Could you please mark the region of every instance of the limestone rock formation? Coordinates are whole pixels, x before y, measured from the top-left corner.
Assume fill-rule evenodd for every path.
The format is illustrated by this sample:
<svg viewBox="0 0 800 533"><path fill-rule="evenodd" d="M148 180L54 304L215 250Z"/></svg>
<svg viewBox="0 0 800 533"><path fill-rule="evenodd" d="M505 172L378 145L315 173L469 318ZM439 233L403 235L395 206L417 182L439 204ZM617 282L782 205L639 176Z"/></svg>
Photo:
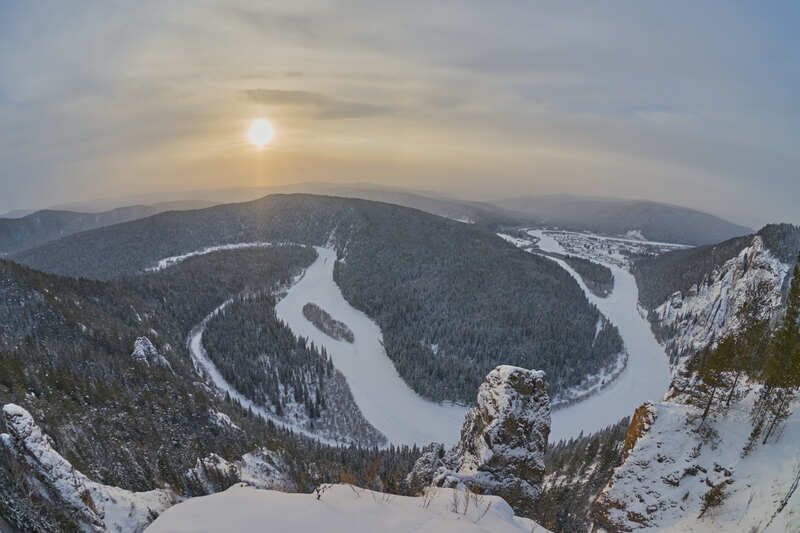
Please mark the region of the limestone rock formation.
<svg viewBox="0 0 800 533"><path fill-rule="evenodd" d="M544 372L503 365L496 368L488 374L479 389L476 405L466 414L460 440L452 450L444 454L442 445L431 445L419 459L407 480L410 488L431 484L447 487L463 485L477 492L502 496L518 512L527 511L542 491L540 487L544 471L544 455L550 430L550 402L546 389Z"/></svg>

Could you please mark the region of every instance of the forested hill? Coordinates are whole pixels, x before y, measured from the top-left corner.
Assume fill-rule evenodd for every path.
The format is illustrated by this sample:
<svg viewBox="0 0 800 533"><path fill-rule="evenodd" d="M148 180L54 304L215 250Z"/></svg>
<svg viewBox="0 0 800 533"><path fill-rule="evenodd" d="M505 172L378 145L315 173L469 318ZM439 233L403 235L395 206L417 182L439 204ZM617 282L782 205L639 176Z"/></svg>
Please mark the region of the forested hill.
<svg viewBox="0 0 800 533"><path fill-rule="evenodd" d="M104 279L139 273L160 259L201 249L208 246L230 243L258 241L288 241L306 244L324 244L335 230L348 233L348 221L354 222L351 201L337 198L305 195L274 195L250 202L222 205L196 210L166 212L142 219L72 235L33 249L16 254L12 259L40 270L65 275Z"/></svg>
<svg viewBox="0 0 800 533"><path fill-rule="evenodd" d="M728 221L707 213L684 207L643 200L628 200L612 198L586 197L567 195L549 195L534 197L518 197L495 203L500 206L527 215L539 224L579 231L584 230L620 236L630 231L640 232L647 240L694 245L713 244L727 239L751 233L751 229Z"/></svg>
<svg viewBox="0 0 800 533"><path fill-rule="evenodd" d="M685 292L707 279L714 271L736 256L753 241L753 236L760 236L767 250L785 264L793 264L800 246L800 227L787 224L769 224L755 234L738 237L716 244L674 251L656 256L639 258L635 263L633 272L637 279L640 302L648 309L653 309L664 302L675 292Z"/></svg>
<svg viewBox="0 0 800 533"><path fill-rule="evenodd" d="M19 218L0 218L0 255L13 253L32 248L68 235L101 227L142 218L170 210L186 209L192 204L197 207L199 202L164 202L152 205L132 205L101 212L93 213L49 209L41 210Z"/></svg>
<svg viewBox="0 0 800 533"><path fill-rule="evenodd" d="M157 273L105 282L53 276L0 259L0 405L14 403L26 408L54 441L52 446L76 468L96 481L136 491L169 485L179 495L190 496L223 489L236 479L224 473L209 486L191 472L200 459L217 454L233 462L261 445L278 454L295 488L308 491L322 482L338 481L344 469L358 478L369 464L376 464L377 451L324 447L274 426L220 396L202 382L193 368L185 343L188 330L222 302L244 291L265 291L288 281L315 258L312 249L286 246L278 249L237 250L199 256ZM73 510L52 486L28 483L25 476L31 473L4 448L0 455L0 515L21 531L78 531ZM414 459L411 450L382 450L379 474L383 482L390 482L387 473L409 468ZM273 320L261 336L261 343L280 348L287 333ZM152 359L136 358L134 349L145 336L157 355ZM327 407L338 398L326 396ZM356 483L370 483L372 479L359 479Z"/></svg>
<svg viewBox="0 0 800 533"><path fill-rule="evenodd" d="M482 377L497 364L504 363L546 370L551 393L557 394L610 364L623 346L613 325L596 334L599 312L590 304L572 278L552 262L518 250L486 229L394 205L355 199L307 195L273 195L251 202L217 206L200 210L164 213L152 217L67 237L33 250L18 254L13 259L47 271L102 279L141 272L163 258L227 243L271 241L323 245L333 238L342 261L336 266L335 276L347 300L380 323L387 352L405 380L418 392L431 399L471 402Z"/></svg>

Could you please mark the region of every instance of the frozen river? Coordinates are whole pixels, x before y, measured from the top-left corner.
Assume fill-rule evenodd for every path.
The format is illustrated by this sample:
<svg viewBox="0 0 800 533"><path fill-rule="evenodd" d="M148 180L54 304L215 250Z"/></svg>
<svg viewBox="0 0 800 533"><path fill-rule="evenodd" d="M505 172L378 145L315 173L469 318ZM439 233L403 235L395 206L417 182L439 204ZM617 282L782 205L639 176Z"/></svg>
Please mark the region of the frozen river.
<svg viewBox="0 0 800 533"><path fill-rule="evenodd" d="M324 346L337 369L344 374L355 401L368 421L394 444L426 444L434 441L452 444L458 440L466 408L458 406L444 405L426 400L413 391L402 379L385 351L379 326L364 313L354 308L346 301L332 276L337 254L331 248L315 247L319 257L305 272L301 279L291 287L286 296L276 306L277 316L289 326L295 335L308 338L317 346ZM313 302L329 313L333 318L346 324L354 333L355 343L336 340L323 333L304 317L302 309L307 302Z"/></svg>
<svg viewBox="0 0 800 533"><path fill-rule="evenodd" d="M551 258L573 276L588 298L618 329L629 354L627 366L613 382L596 394L584 400L553 412L550 441L555 442L560 439L594 432L633 414L634 409L646 401L659 401L667 390L671 379L671 374L667 357L662 346L657 342L646 319L638 311L638 288L632 273L612 264L600 263L610 268L614 276L614 288L612 294L605 298L598 297L588 290L580 277L570 266L560 259ZM539 239L539 247L544 251L565 254L564 250L556 240L544 232L537 230L529 233Z"/></svg>

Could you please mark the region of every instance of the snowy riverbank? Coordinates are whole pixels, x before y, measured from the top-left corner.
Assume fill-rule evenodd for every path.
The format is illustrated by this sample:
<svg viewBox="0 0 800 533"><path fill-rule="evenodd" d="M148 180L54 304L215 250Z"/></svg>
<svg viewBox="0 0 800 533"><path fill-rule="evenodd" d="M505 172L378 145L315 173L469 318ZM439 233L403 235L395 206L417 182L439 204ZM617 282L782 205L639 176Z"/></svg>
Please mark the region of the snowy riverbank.
<svg viewBox="0 0 800 533"><path fill-rule="evenodd" d="M466 408L458 406L440 404L423 399L405 383L386 354L379 326L364 313L352 307L345 299L332 277L337 253L330 248L316 247L318 258L305 272L301 279L293 285L276 307L277 316L291 328L295 335L306 337L318 346L324 346L336 366L345 376L354 398L366 419L393 444L425 444L434 441L452 444L458 439ZM354 335L354 343L333 339L321 331L305 318L302 311L304 304L314 303L348 326Z"/></svg>
<svg viewBox="0 0 800 533"><path fill-rule="evenodd" d="M632 274L615 264L594 260L610 268L615 280L613 292L607 297L603 298L594 295L585 285L582 279L570 266L560 259L551 258L573 276L590 301L597 306L601 313L619 329L629 355L626 367L614 381L595 395L564 408L553 411L550 441L555 443L560 439L593 432L615 423L625 416L630 416L636 407L647 401L658 401L666 391L671 378L668 360L663 348L656 340L646 319L640 314L638 304L638 288ZM534 230L529 233L539 239L538 245L540 249L547 252L565 254L563 247L552 237L542 230Z"/></svg>

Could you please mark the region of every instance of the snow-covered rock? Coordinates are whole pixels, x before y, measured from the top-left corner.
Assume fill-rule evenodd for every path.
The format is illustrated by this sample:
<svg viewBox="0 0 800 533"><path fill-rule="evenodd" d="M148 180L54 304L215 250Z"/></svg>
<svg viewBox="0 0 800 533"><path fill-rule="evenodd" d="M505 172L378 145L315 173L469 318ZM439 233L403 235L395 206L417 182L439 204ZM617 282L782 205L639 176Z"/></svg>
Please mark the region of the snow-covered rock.
<svg viewBox="0 0 800 533"><path fill-rule="evenodd" d="M547 391L544 372L503 365L496 368L488 374L479 389L476 405L467 412L459 441L453 449L442 457L441 448L433 446L422 456L409 476L409 482L422 484L431 470L436 467L431 477L432 483L438 486L452 487L467 486L482 493L498 495L504 498L518 511L529 509L541 492L540 486L544 471L544 457L550 429L550 403Z"/></svg>
<svg viewBox="0 0 800 533"><path fill-rule="evenodd" d="M727 414L711 424L716 435L704 442L686 418L697 409L679 402L663 402L642 406L633 418L626 442L627 456L593 506L594 523L601 531L614 532L645 531L710 533L720 531L764 532L777 533L800 531L800 491L791 493L792 486L800 472L800 402L795 402L794 412L786 422L783 435L778 439L756 447L744 458L741 454L751 432L750 413L757 390L752 390L744 399L733 404ZM726 496L720 506L708 511L701 517L702 497L715 485L721 486ZM788 497L787 505L778 513L781 502Z"/></svg>
<svg viewBox="0 0 800 533"><path fill-rule="evenodd" d="M746 300L749 291L762 283L766 283L770 290L771 319L779 312L784 281L791 267L783 263L766 248L761 236L754 236L750 245L742 249L736 257L732 258L711 273L703 283L694 286L684 293L676 292L665 302L656 308L651 316L657 329L663 332L662 337L665 341L667 351L674 363L700 350L739 327L737 312Z"/></svg>
<svg viewBox="0 0 800 533"><path fill-rule="evenodd" d="M172 371L171 365L158 351L149 339L150 338L144 336L136 338L131 356L137 363L147 366L162 366Z"/></svg>
<svg viewBox="0 0 800 533"><path fill-rule="evenodd" d="M290 468L278 453L264 448L259 448L246 454L238 461L229 461L214 453L197 461L195 466L187 472L187 476L191 476L206 492L211 493L217 492L217 483L222 480L239 480L248 485L261 489L272 489L284 491L296 491L297 487L288 475Z"/></svg>
<svg viewBox="0 0 800 533"><path fill-rule="evenodd" d="M38 491L40 496L59 508L85 531L92 532L107 531L121 533L140 533L153 518L176 502L177 498L171 491L159 489L136 493L119 488L94 482L77 470L65 459L55 451L52 439L42 431L28 411L16 404L5 404L2 409L2 426L5 432L0 435L0 442L16 465L17 473L32 490Z"/></svg>
<svg viewBox="0 0 800 533"><path fill-rule="evenodd" d="M147 529L147 533L197 533L213 531L250 532L273 531L278 532L381 533L459 533L482 532L505 533L547 533L546 529L528 519L515 516L510 506L499 497L478 495L450 489L430 488L424 496L412 497L389 495L347 485L326 485L311 494L291 494L268 490L260 490L243 485L236 485L220 494L190 499L163 514Z"/></svg>

